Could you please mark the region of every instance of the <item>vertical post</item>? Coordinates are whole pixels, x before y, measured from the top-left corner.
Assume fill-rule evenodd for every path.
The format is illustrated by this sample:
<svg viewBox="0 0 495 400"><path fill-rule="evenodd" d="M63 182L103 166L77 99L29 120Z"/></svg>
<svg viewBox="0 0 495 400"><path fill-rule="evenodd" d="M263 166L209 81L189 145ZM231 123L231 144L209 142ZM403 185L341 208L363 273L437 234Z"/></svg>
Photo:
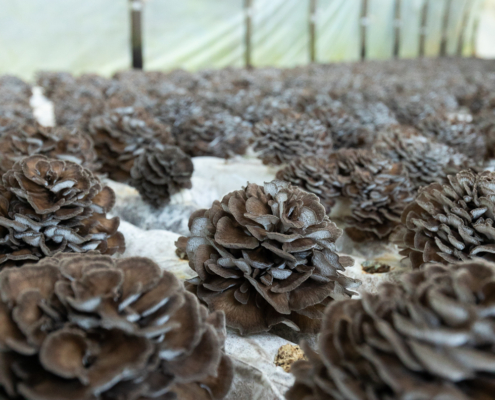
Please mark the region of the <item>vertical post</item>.
<svg viewBox="0 0 495 400"><path fill-rule="evenodd" d="M130 0L131 14L131 35L132 57L132 67L135 69L143 69L143 61L142 38L142 11L143 5L142 0Z"/></svg>
<svg viewBox="0 0 495 400"><path fill-rule="evenodd" d="M445 57L447 53L448 35L448 28L450 20L450 14L451 10L452 0L447 0L447 2L443 18L442 25L441 43L440 47L440 51L439 55L442 57Z"/></svg>
<svg viewBox="0 0 495 400"><path fill-rule="evenodd" d="M245 27L245 68L251 68L252 66L252 26L252 0L244 0Z"/></svg>
<svg viewBox="0 0 495 400"><path fill-rule="evenodd" d="M366 46L367 27L369 23L368 14L368 0L362 0L361 18L360 22L361 26L361 60L363 61L365 60L367 55Z"/></svg>
<svg viewBox="0 0 495 400"><path fill-rule="evenodd" d="M428 14L429 4L429 0L424 0L424 1L421 13L421 24L420 28L419 49L419 55L420 57L424 57L425 53L425 47L427 32Z"/></svg>
<svg viewBox="0 0 495 400"><path fill-rule="evenodd" d="M317 4L317 0L309 0L309 42L310 62L313 63L316 61L316 26Z"/></svg>
<svg viewBox="0 0 495 400"><path fill-rule="evenodd" d="M461 57L463 54L464 45L465 39L465 35L470 14L472 9L473 3L474 2L470 0L466 0L465 6L462 19L460 32L459 34L457 50L457 56Z"/></svg>
<svg viewBox="0 0 495 400"><path fill-rule="evenodd" d="M394 47L393 52L394 58L398 58L399 56L401 35L400 37L401 29L401 0L395 0L395 7L394 30Z"/></svg>

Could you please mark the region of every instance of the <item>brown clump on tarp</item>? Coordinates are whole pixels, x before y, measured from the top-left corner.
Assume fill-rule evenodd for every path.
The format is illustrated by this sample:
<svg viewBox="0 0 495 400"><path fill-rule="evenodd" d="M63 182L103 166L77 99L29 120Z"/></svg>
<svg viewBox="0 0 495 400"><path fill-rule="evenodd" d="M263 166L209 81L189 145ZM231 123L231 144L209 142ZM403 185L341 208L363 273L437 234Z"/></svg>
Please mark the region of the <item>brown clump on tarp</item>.
<svg viewBox="0 0 495 400"><path fill-rule="evenodd" d="M277 355L275 359L275 365L283 368L285 372L290 372L292 364L297 361L302 360L306 360L304 353L298 345L294 345L289 343L288 344L281 346L278 351Z"/></svg>

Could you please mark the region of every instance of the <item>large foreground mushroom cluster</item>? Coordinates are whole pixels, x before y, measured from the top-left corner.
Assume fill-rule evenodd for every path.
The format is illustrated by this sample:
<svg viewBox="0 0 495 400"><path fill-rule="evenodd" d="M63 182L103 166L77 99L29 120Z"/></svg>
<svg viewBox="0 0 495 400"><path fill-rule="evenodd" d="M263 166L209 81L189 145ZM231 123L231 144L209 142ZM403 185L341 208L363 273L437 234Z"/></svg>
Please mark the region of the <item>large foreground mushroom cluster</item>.
<svg viewBox="0 0 495 400"><path fill-rule="evenodd" d="M304 336L305 360L293 364L294 383L286 394L288 400L492 399L495 388L495 173L493 167L495 136L495 62L470 59L427 59L300 67L292 69L227 69L194 73L125 71L108 78L88 74L77 77L67 73L40 72L36 80L54 107L55 127L40 126L29 104L32 86L14 77L0 77L0 398L35 400L172 400L231 400L232 387L249 378L229 352L228 337L279 335L295 341ZM123 236L112 185L142 198L154 214L192 206L196 211L178 217L190 231L166 251L168 259L183 259L188 272L175 275L147 258L123 256L128 238ZM271 180L246 182L220 194L202 210L204 188L222 181L221 171L228 170L230 161L270 170ZM403 259L380 287L362 284L358 258L372 250ZM198 160L221 158L222 168L198 172L211 177L206 183L197 177ZM391 266L376 269L386 277Z"/></svg>

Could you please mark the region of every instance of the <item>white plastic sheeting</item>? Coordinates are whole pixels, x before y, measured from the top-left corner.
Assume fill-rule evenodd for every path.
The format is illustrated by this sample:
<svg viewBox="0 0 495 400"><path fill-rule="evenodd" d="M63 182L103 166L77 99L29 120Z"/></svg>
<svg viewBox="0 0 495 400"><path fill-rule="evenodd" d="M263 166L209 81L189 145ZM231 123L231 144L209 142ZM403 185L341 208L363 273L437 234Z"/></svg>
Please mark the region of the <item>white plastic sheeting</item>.
<svg viewBox="0 0 495 400"><path fill-rule="evenodd" d="M129 0L17 0L0 0L0 74L11 73L30 79L37 70L67 70L75 73L92 72L108 75L130 66ZM143 19L144 55L145 68L155 70L215 68L229 66L242 66L244 62L244 0L145 0ZM256 66L272 65L284 68L309 63L309 0L252 0L252 63ZM360 42L361 0L318 0L316 23L316 58L318 62L352 61L360 58ZM368 0L367 52L368 58L383 59L392 57L394 38L395 0ZM469 6L474 10L467 22L463 53L470 56L472 50L474 25L484 2L495 3L495 0L451 0L451 13L448 29L447 54L456 54L465 9ZM421 12L425 0L402 0L401 42L400 57L414 57L418 56ZM429 7L425 52L427 56L437 56L440 49L443 16L449 0L429 0Z"/></svg>
<svg viewBox="0 0 495 400"><path fill-rule="evenodd" d="M148 0L145 4L143 18L144 64L147 69L162 69L169 70L174 68L195 69L208 67L243 66L243 43L244 27L243 0ZM126 0L113 0L121 2Z"/></svg>
<svg viewBox="0 0 495 400"><path fill-rule="evenodd" d="M130 65L128 3L124 0L20 0L16 1L0 0L0 74L10 73L25 78L32 78L37 70L64 70L79 73L91 71L109 75L117 70L126 68Z"/></svg>

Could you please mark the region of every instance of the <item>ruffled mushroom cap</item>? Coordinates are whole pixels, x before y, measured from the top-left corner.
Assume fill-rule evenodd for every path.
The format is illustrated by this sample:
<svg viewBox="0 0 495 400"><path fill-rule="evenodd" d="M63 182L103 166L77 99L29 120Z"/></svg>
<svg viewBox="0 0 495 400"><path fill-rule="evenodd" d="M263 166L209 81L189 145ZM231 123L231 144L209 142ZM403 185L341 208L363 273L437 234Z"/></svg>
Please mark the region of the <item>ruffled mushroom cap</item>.
<svg viewBox="0 0 495 400"><path fill-rule="evenodd" d="M92 119L89 129L95 144L95 149L102 164L101 172L106 173L112 179L123 183L130 179L130 172L136 158L148 148L152 148L157 145L174 144L171 136L170 127L162 124L142 109L136 109L129 107L114 110Z"/></svg>
<svg viewBox="0 0 495 400"><path fill-rule="evenodd" d="M191 233L186 248L190 267L199 275L188 282L199 298L207 304L211 311L224 310L226 317L227 325L245 334L267 331L276 324L283 323L295 330L314 332L318 330L322 313L326 305L335 299L350 297L353 293L350 289L358 286L360 282L346 277L341 272L353 264L353 258L336 254L335 241L343 233L327 216L316 195L307 193L285 182L276 180L261 186L249 183L246 188L227 194L221 202L215 201L209 210L199 210L192 214L189 223ZM179 241L179 250L184 244Z"/></svg>
<svg viewBox="0 0 495 400"><path fill-rule="evenodd" d="M416 188L435 182L443 184L447 182L447 175L456 173L464 169L471 168L475 168L476 164L463 154L448 146L431 140L431 139L421 135L417 135L414 131L401 128L393 128L383 134L375 145L375 149L396 163L402 163L406 169L410 179Z"/></svg>
<svg viewBox="0 0 495 400"><path fill-rule="evenodd" d="M107 256L64 254L16 269L5 269L0 274L0 316L2 323L0 334L0 358L2 369L0 384L11 398L19 396L27 400L63 399L84 400L108 399L141 400L180 398L186 400L219 400L226 396L233 378L231 361L222 350L225 337L224 315L220 313L209 314L171 273L162 270L149 259L139 257L115 260Z"/></svg>
<svg viewBox="0 0 495 400"><path fill-rule="evenodd" d="M14 119L0 116L0 137L11 133L17 131L18 127L22 125L20 122Z"/></svg>
<svg viewBox="0 0 495 400"><path fill-rule="evenodd" d="M4 173L13 167L14 163L27 156L38 154L44 155L50 158L74 162L94 171L100 167L96 162L97 156L90 136L81 132L76 129L71 130L62 127L52 128L44 127L38 124L36 125L24 125L10 130L8 135L5 135L0 138L0 172Z"/></svg>
<svg viewBox="0 0 495 400"><path fill-rule="evenodd" d="M340 187L334 186L334 173L333 175L327 158L310 156L293 159L287 166L277 172L277 179L286 181L310 193L314 193L319 197L321 202L325 207L328 214L335 203L335 199L340 196L341 192Z"/></svg>
<svg viewBox="0 0 495 400"><path fill-rule="evenodd" d="M318 108L313 110L315 117L324 123L328 128L330 130L333 141L333 145L335 149L348 148L368 148L373 142L376 135L367 127L356 118L342 110L334 110L330 108Z"/></svg>
<svg viewBox="0 0 495 400"><path fill-rule="evenodd" d="M130 172L131 176L130 185L135 187L139 192L144 200L157 207L168 203L170 196L186 188L189 189L192 187L191 178L194 168L191 158L187 155L177 146L158 146L139 155L134 164Z"/></svg>
<svg viewBox="0 0 495 400"><path fill-rule="evenodd" d="M254 144L254 150L259 152L259 158L266 164L272 164L277 165L287 163L294 159L299 157L320 156L324 156L332 149L333 145L331 134L319 120L302 118L295 116L288 116L284 118L277 118L257 123L254 128L255 132L256 140Z"/></svg>
<svg viewBox="0 0 495 400"><path fill-rule="evenodd" d="M419 268L425 263L435 262L450 263L467 260L476 257L480 257L491 260L495 259L495 228L493 227L495 202L495 173L486 171L479 174L466 170L448 177L449 183L442 185L434 183L420 190L418 197L405 208L401 218L403 224L394 235L396 241L402 249L401 254L410 258L413 268Z"/></svg>
<svg viewBox="0 0 495 400"><path fill-rule="evenodd" d="M472 117L468 115L463 116L459 115L447 115L437 114L423 120L416 125L421 133L449 146L464 154L474 160L478 160L481 163L485 156L487 149L484 136L482 134L471 121Z"/></svg>
<svg viewBox="0 0 495 400"><path fill-rule="evenodd" d="M495 359L493 326L495 322L492 311L495 305L495 264L480 260L473 260L450 265L430 264L420 271L409 273L404 276L401 283L386 283L380 287L377 294L363 294L362 299L345 300L332 303L326 310L316 354L307 344L304 348L309 361L297 361L290 370L296 377L295 385L286 393L287 400L309 400L348 399L364 400L377 399L418 399L423 400L440 399L463 400L473 399L486 400L493 398L495 375Z"/></svg>
<svg viewBox="0 0 495 400"><path fill-rule="evenodd" d="M252 140L252 125L244 121L239 116L234 116L225 111L221 112L205 111L197 115L194 113L188 113L188 115L180 116L175 120L173 128L173 134L178 146L187 154L192 157L203 156L210 156L224 158L229 158L235 155L244 155L247 149Z"/></svg>
<svg viewBox="0 0 495 400"><path fill-rule="evenodd" d="M479 131L482 133L485 139L486 147L486 159L495 158L495 108L489 109L482 112L474 118L474 123Z"/></svg>
<svg viewBox="0 0 495 400"><path fill-rule="evenodd" d="M124 251L125 243L123 235L117 231L120 221L118 217L107 219L105 214L111 210L115 202L115 194L111 188L102 186L98 178L88 170L79 165L69 161L51 160L41 155L27 157L16 163L3 177L3 186L0 191L0 224L2 231L0 265L9 260L19 263L27 259L35 260L61 252L86 252L94 249L106 254Z"/></svg>
<svg viewBox="0 0 495 400"><path fill-rule="evenodd" d="M329 164L328 168L332 176L332 185L340 190L341 200L350 201L349 214L343 217L348 226L346 231L352 239L358 242L367 240L386 239L398 224L403 210L409 202L413 200L415 193L414 188L402 164L393 162L379 154L369 150L342 149L329 155Z"/></svg>
<svg viewBox="0 0 495 400"><path fill-rule="evenodd" d="M30 105L30 99L32 95L31 85L12 75L2 75L0 78L0 119L4 118L22 123L34 123L35 119L32 108Z"/></svg>

